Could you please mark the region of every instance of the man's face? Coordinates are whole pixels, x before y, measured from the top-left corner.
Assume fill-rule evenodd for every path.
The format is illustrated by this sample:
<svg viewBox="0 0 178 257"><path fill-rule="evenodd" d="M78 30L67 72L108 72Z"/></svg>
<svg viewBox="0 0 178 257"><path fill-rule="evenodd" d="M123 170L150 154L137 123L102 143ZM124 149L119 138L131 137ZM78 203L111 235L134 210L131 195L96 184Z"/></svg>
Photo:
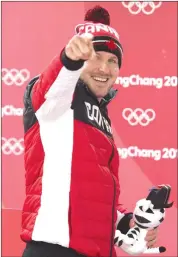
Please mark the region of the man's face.
<svg viewBox="0 0 178 257"><path fill-rule="evenodd" d="M97 51L93 57L87 61L86 60L85 65L82 73L80 78L84 81L92 92L98 99L99 100L105 96L106 96L109 91L115 82L119 73L118 59L114 54L102 51Z"/></svg>

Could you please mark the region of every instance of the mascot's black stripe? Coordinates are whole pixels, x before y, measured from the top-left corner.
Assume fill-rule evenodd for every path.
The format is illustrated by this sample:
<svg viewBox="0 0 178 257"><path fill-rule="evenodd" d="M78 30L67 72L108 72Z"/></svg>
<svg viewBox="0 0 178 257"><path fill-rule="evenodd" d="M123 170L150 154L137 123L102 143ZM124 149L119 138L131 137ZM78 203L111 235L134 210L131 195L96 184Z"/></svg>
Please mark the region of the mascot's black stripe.
<svg viewBox="0 0 178 257"><path fill-rule="evenodd" d="M144 226L143 226L139 224L136 222L135 222L138 227L145 229L149 228Z"/></svg>

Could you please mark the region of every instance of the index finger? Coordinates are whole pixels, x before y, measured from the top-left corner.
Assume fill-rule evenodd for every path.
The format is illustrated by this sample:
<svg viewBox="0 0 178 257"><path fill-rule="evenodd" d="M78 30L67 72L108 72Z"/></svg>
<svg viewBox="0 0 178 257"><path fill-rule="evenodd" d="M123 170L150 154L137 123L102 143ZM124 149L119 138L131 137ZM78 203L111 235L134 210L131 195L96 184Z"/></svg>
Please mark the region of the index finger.
<svg viewBox="0 0 178 257"><path fill-rule="evenodd" d="M90 33L82 33L84 34L80 35L85 41L86 43L90 41L92 41L92 40L94 36Z"/></svg>
<svg viewBox="0 0 178 257"><path fill-rule="evenodd" d="M85 42L88 46L91 52L90 58L88 59L91 59L95 57L95 50L94 49L92 40L94 36L90 33L85 33L81 35L81 36Z"/></svg>

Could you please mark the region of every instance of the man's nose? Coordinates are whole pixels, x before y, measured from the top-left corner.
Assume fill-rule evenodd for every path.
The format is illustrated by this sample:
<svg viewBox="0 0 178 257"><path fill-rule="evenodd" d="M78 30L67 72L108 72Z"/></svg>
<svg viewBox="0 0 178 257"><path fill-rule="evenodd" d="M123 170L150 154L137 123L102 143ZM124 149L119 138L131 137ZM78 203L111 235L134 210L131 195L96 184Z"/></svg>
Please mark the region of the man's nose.
<svg viewBox="0 0 178 257"><path fill-rule="evenodd" d="M104 62L102 62L99 67L99 71L105 74L109 74L109 70L108 65Z"/></svg>

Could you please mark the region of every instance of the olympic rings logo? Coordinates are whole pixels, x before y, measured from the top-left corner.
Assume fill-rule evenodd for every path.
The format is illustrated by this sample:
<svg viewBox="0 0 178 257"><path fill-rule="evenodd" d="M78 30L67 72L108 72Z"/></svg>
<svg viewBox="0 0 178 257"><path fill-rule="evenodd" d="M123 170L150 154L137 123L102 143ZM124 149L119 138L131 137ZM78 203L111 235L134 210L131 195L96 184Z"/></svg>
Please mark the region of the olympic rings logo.
<svg viewBox="0 0 178 257"><path fill-rule="evenodd" d="M162 5L162 2L160 1L149 1L151 2L145 1L141 2L137 1L138 2L132 1L128 1L130 2L122 2L122 5L129 10L130 13L135 15L140 13L142 12L147 15L150 15L154 13L154 11Z"/></svg>
<svg viewBox="0 0 178 257"><path fill-rule="evenodd" d="M30 77L30 73L27 69L23 69L19 70L15 69L14 68L9 70L5 68L2 68L2 80L6 85L10 86L14 84L17 86L22 86L24 82L28 80Z"/></svg>
<svg viewBox="0 0 178 257"><path fill-rule="evenodd" d="M147 126L149 123L155 119L156 115L155 111L153 109L149 109L145 110L145 111L139 108L137 108L134 110L133 110L130 108L125 108L122 113L123 118L128 121L128 122L131 126L135 126L139 124L139 125L143 126Z"/></svg>
<svg viewBox="0 0 178 257"><path fill-rule="evenodd" d="M24 151L24 147L23 142L24 144L24 140L22 137L21 139L11 138L7 139L3 137L1 138L2 142L2 146L1 146L3 154L8 155L14 154L15 155L21 155Z"/></svg>

